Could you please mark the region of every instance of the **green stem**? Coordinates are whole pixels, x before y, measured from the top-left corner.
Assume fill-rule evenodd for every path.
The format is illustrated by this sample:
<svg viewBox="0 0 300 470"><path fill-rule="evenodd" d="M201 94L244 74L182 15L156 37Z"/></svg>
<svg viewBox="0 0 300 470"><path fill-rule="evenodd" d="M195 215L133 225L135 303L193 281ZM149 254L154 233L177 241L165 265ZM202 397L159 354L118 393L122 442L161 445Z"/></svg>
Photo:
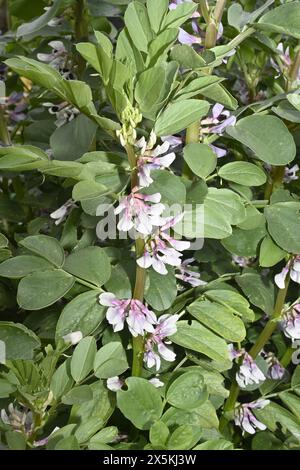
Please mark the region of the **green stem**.
<svg viewBox="0 0 300 470"><path fill-rule="evenodd" d="M300 50L297 51L299 52L297 52L294 60L291 66L289 76L287 87L287 91L290 91L293 87L293 85L297 78L300 66ZM300 46L300 42L299 40L299 44L298 48Z"/></svg>
<svg viewBox="0 0 300 470"><path fill-rule="evenodd" d="M74 28L75 30L75 38L77 42L88 40L89 36L88 10L87 7L86 0L76 0L74 4L74 8L75 24ZM76 55L76 61L78 69L77 73L80 78L85 71L86 63L83 57L78 53Z"/></svg>
<svg viewBox="0 0 300 470"><path fill-rule="evenodd" d="M5 118L4 111L3 107L0 106L0 140L6 145L11 145L11 141L9 133L7 127L6 119Z"/></svg>
<svg viewBox="0 0 300 470"><path fill-rule="evenodd" d="M141 376L142 370L144 347L144 338L141 336L137 336L132 339L133 354L132 371L132 376ZM146 270L137 265L136 266L135 285L133 294L133 298L142 302L144 298L145 281L146 277ZM138 182L137 164L136 157L133 146L128 144L126 148L128 159L131 169L131 187L132 189L137 186ZM137 238L135 243L136 251L136 258L138 258L142 255L144 248L144 240L140 238Z"/></svg>
<svg viewBox="0 0 300 470"><path fill-rule="evenodd" d="M190 143L198 143L200 138L200 125L199 121L192 123L187 129L186 132L186 137L185 141L186 145ZM182 172L183 176L191 180L193 179L193 173L185 161L183 161L183 165Z"/></svg>
<svg viewBox="0 0 300 470"><path fill-rule="evenodd" d="M198 0L199 5L198 9L200 13L203 17L206 23L208 24L210 21L210 16L208 7L207 2L207 0Z"/></svg>
<svg viewBox="0 0 300 470"><path fill-rule="evenodd" d="M277 167L272 167L272 169L270 177L265 189L264 199L269 200L272 193L276 190L282 185L282 181L285 173L285 166L275 166Z"/></svg>
<svg viewBox="0 0 300 470"><path fill-rule="evenodd" d="M217 24L220 23L222 18L225 7L226 6L227 0L217 0L213 15L215 20Z"/></svg>

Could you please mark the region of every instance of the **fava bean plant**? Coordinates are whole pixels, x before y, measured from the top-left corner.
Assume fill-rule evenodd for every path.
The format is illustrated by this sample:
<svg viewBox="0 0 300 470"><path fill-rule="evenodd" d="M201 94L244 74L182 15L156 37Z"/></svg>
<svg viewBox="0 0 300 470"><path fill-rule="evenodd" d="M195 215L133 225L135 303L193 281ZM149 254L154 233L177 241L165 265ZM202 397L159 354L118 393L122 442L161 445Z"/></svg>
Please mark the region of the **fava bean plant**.
<svg viewBox="0 0 300 470"><path fill-rule="evenodd" d="M0 0L0 231L0 449L25 450L235 450L300 450L300 199L298 147L300 143L300 2L285 0L104 0Z"/></svg>

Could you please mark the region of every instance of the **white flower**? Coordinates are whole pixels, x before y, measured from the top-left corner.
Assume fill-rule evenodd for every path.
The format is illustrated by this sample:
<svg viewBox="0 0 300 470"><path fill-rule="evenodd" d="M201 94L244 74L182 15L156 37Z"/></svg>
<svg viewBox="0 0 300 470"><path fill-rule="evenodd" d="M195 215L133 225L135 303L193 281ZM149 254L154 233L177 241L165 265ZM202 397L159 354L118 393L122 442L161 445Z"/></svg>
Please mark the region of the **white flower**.
<svg viewBox="0 0 300 470"><path fill-rule="evenodd" d="M115 377L108 378L107 381L107 388L112 391L115 392L116 392L121 389L124 383L125 382L118 377L119 376L113 376Z"/></svg>
<svg viewBox="0 0 300 470"><path fill-rule="evenodd" d="M149 381L154 387L159 388L164 386L164 383L163 382L159 380L160 379L156 377L149 380Z"/></svg>
<svg viewBox="0 0 300 470"><path fill-rule="evenodd" d="M266 378L262 371L259 368L253 359L249 354L245 352L244 355L242 364L239 368L238 372L236 374L236 380L240 388L244 389L245 388L250 385L262 383Z"/></svg>
<svg viewBox="0 0 300 470"><path fill-rule="evenodd" d="M190 265L196 260L193 258L189 258L182 262L180 266L176 267L176 270L180 271L176 275L175 273L175 277L189 284L194 287L207 284L206 282L201 280L200 278L200 274L197 272L192 270Z"/></svg>
<svg viewBox="0 0 300 470"><path fill-rule="evenodd" d="M83 335L81 331L77 331L73 332L63 336L64 341L67 343L71 343L71 345L75 345L80 342L83 337Z"/></svg>
<svg viewBox="0 0 300 470"><path fill-rule="evenodd" d="M300 284L300 255L296 255L293 259L290 259L284 268L283 268L281 272L275 275L274 279L276 284L280 289L284 289L285 287L285 283L287 275L290 271L290 279L299 284Z"/></svg>
<svg viewBox="0 0 300 470"><path fill-rule="evenodd" d="M152 130L148 144L143 136L135 145L142 150L137 162L139 182L140 187L147 187L154 181L151 177L151 170L167 168L171 165L174 160L176 156L173 152L166 154L169 149L170 145L168 141L165 141L162 145L158 145L154 150L153 148L156 141L156 136Z"/></svg>
<svg viewBox="0 0 300 470"><path fill-rule="evenodd" d="M142 268L146 269L152 266L154 270L160 274L165 275L168 273L166 265L176 266L180 266L182 262L181 259L182 254L180 251L187 250L190 246L190 242L186 241L177 240L169 235L167 231L178 223L183 218L183 213L175 217L170 217L166 219L164 225L146 241L143 255L137 260L137 264Z"/></svg>
<svg viewBox="0 0 300 470"><path fill-rule="evenodd" d="M286 337L290 338L293 342L300 339L300 304L296 304L286 313L285 313L281 322L281 325L284 333Z"/></svg>
<svg viewBox="0 0 300 470"><path fill-rule="evenodd" d="M266 430L266 425L258 420L254 415L251 410L254 409L262 409L270 403L269 400L258 400L258 401L251 403L241 405L235 409L234 418L235 424L240 427L244 431L254 435L257 429L262 430Z"/></svg>
<svg viewBox="0 0 300 470"><path fill-rule="evenodd" d="M134 228L140 233L144 235L149 235L152 231L154 226L161 226L166 221L161 216L161 215L165 209L164 205L160 203L161 197L160 193L156 193L152 195L147 195L139 193L137 188L133 188L131 194L121 199L120 203L115 210L115 214L120 214L120 218L117 226L118 230L126 232Z"/></svg>
<svg viewBox="0 0 300 470"><path fill-rule="evenodd" d="M65 218L69 212L69 209L75 206L74 202L71 199L69 200L59 208L50 214L50 218L54 219L55 221L55 225L59 225Z"/></svg>
<svg viewBox="0 0 300 470"><path fill-rule="evenodd" d="M124 327L125 319L127 323L129 330L134 337L139 335L143 336L146 332L151 333L155 331L153 325L157 323L156 315L146 307L143 303L136 299L130 299L118 300L114 294L105 292L99 295L99 304L109 307L106 314L107 321L112 325L115 332L121 331Z"/></svg>
<svg viewBox="0 0 300 470"><path fill-rule="evenodd" d="M158 325L156 326L154 331L146 341L144 359L149 369L155 366L157 371L160 369L161 361L161 357L165 360L169 362L173 362L176 358L176 354L170 349L165 344L171 344L171 342L166 340L166 338L175 334L177 330L176 323L179 317L178 315L170 315L166 314L159 317L158 321Z"/></svg>

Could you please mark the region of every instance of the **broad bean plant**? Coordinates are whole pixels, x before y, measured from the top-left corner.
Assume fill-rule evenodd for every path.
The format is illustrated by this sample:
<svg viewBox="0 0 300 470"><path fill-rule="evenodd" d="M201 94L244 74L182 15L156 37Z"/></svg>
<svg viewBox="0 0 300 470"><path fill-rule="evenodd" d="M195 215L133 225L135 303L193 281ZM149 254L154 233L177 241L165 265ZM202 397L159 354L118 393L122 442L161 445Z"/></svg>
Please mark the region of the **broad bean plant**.
<svg viewBox="0 0 300 470"><path fill-rule="evenodd" d="M1 0L0 163L0 436L2 449L179 450L300 449L300 234L300 209L297 147L300 143L300 1L281 0L197 0L53 0Z"/></svg>

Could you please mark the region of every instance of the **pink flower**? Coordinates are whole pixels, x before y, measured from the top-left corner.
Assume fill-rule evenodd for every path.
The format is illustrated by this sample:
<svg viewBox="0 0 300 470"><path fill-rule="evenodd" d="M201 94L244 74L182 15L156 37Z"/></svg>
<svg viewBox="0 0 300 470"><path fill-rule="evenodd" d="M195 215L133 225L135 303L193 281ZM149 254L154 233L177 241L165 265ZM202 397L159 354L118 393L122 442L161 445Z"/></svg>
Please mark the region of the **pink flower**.
<svg viewBox="0 0 300 470"><path fill-rule="evenodd" d="M299 340L300 338L300 304L296 304L286 313L285 313L281 322L281 325L284 333L286 337L287 337L293 340L291 341Z"/></svg>
<svg viewBox="0 0 300 470"><path fill-rule="evenodd" d="M151 233L154 226L160 226L164 224L164 219L160 217L165 208L163 204L159 203L161 199L160 193L156 193L152 195L145 195L138 192L138 188L135 188L130 195L122 198L118 206L115 210L115 214L121 214L119 222L117 226L119 231L128 231L134 228L142 234L146 235Z"/></svg>
<svg viewBox="0 0 300 470"><path fill-rule="evenodd" d="M256 429L262 430L266 430L266 425L259 421L257 419L254 415L251 410L254 409L262 409L270 403L269 400L258 400L258 401L251 403L241 405L235 409L234 418L235 424L240 427L244 431L250 434L255 434Z"/></svg>
<svg viewBox="0 0 300 470"><path fill-rule="evenodd" d="M200 280L200 274L197 272L190 269L190 264L194 262L196 260L193 258L189 258L191 259L187 259L181 263L181 265L176 268L179 272L180 273L175 274L175 277L189 284L194 287L207 284L205 281Z"/></svg>
<svg viewBox="0 0 300 470"><path fill-rule="evenodd" d="M151 333L155 331L153 325L157 323L156 315L151 311L141 302L135 299L128 299L120 300L112 293L106 293L99 294L99 303L104 306L108 306L106 317L108 321L113 327L114 332L123 331L125 319L127 323L129 330L134 337L139 335L143 336L146 332Z"/></svg>
<svg viewBox="0 0 300 470"><path fill-rule="evenodd" d="M258 384L261 382L265 381L266 378L262 371L259 368L252 357L245 351L242 364L239 368L238 372L236 374L236 380L240 388L244 389L249 385Z"/></svg>
<svg viewBox="0 0 300 470"><path fill-rule="evenodd" d="M161 357L165 360L169 362L173 362L176 358L176 354L170 349L166 345L172 343L164 339L175 334L177 330L176 323L179 317L178 315L170 315L166 314L159 317L157 326L156 326L154 331L148 339L147 339L145 347L144 361L146 362L148 368L151 368L155 366L157 371L160 369L161 361Z"/></svg>
<svg viewBox="0 0 300 470"><path fill-rule="evenodd" d="M230 111L224 110L224 106L216 102L212 109L212 116L205 119L201 121L201 132L205 134L205 133L209 133L222 134L226 128L226 127L235 125L236 121L236 116L230 115Z"/></svg>
<svg viewBox="0 0 300 470"><path fill-rule="evenodd" d="M171 148L174 147L178 147L176 146L182 145L182 138L177 136L169 135L165 136L162 136L161 139L164 142L168 142Z"/></svg>
<svg viewBox="0 0 300 470"><path fill-rule="evenodd" d="M179 222L183 215L182 213L178 216L174 217L169 217L164 225L146 242L143 256L137 260L137 264L142 268L146 269L152 266L154 270L160 274L165 275L168 273L167 269L165 265L180 266L182 262L181 259L182 254L180 251L190 248L190 242L177 240L170 236L167 232L170 228L174 226Z"/></svg>
<svg viewBox="0 0 300 470"><path fill-rule="evenodd" d="M280 289L284 289L285 287L285 283L286 277L289 271L290 271L290 278L295 282L299 284L300 284L300 255L296 255L293 259L289 260L285 267L283 268L281 272L275 275L274 279L276 284Z"/></svg>
<svg viewBox="0 0 300 470"><path fill-rule="evenodd" d="M201 44L202 41L200 37L193 35L185 31L184 29L180 28L179 29L178 40L181 44L190 45L197 44Z"/></svg>
<svg viewBox="0 0 300 470"><path fill-rule="evenodd" d="M170 145L168 141L165 141L162 145L158 145L154 150L153 147L156 141L156 135L152 132L148 143L146 143L144 137L137 142L137 146L141 149L141 155L139 156L137 165L138 167L139 185L142 187L148 187L153 181L150 175L151 170L167 168L170 166L175 159L176 156L174 152L166 154L169 149Z"/></svg>

